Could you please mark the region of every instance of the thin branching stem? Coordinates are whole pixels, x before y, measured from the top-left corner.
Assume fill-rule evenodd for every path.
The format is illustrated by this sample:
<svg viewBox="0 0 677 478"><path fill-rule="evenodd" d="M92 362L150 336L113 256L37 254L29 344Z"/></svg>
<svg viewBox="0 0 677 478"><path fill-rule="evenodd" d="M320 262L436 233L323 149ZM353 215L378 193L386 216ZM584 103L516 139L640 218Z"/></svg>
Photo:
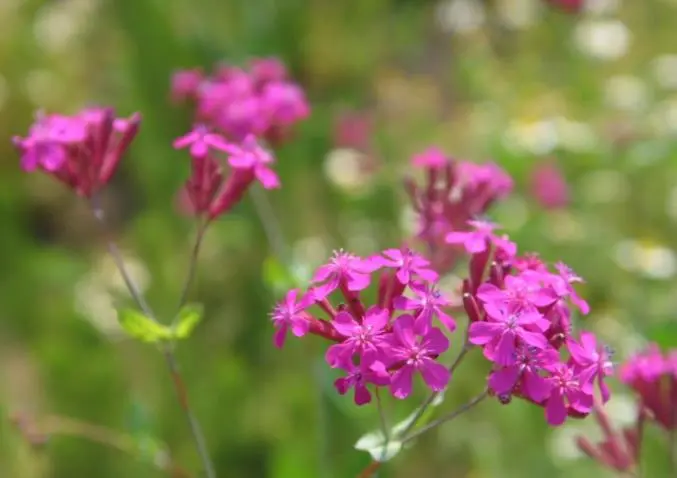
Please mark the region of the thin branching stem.
<svg viewBox="0 0 677 478"><path fill-rule="evenodd" d="M200 425L189 404L186 387L178 366L178 363L169 343L162 343L161 349L171 377L179 403L188 423L207 478L216 478L216 474L208 452L205 439ZM149 319L159 322L151 308L146 301L142 293L128 272L119 249L109 233L103 210L97 205L96 201L92 201L93 214L98 221L106 238L108 250L132 297L138 306Z"/></svg>

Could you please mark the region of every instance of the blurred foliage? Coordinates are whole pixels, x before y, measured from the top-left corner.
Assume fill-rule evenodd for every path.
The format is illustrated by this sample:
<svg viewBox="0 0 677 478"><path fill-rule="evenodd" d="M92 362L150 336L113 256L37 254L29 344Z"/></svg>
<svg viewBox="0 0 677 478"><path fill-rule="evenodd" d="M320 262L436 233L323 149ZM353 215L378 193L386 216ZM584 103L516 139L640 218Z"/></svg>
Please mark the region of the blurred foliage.
<svg viewBox="0 0 677 478"><path fill-rule="evenodd" d="M172 463L197 471L199 463L160 354L122 336L111 304L122 288L86 207L59 185L42 176L21 174L9 138L25 131L36 108L70 113L89 103L113 104L122 114L141 111L143 128L115 181L103 198L124 253L160 316L171 320L189 257L194 225L174 208L176 192L188 169L184 153L171 150L171 140L189 128L189 112L168 102L169 74L177 68L243 61L253 56L280 56L308 91L314 115L278 153L283 190L271 193L273 206L291 245L295 281L340 246L368 253L406 238L406 198L399 185L411 153L436 143L452 154L478 160L493 158L517 179L516 193L493 213L523 249L539 251L546 260L564 260L588 281L582 290L594 312L581 321L615 347L620 361L648 336L666 346L677 346L676 224L677 220L677 59L674 42L677 5L673 0L595 0L579 15L566 14L537 0L342 1L100 0L3 0L0 4L0 271L0 412L25 411L39 424L52 415L65 416L133 436L143 453L126 453L55 430L42 447L32 449L6 420L0 420L0 477L167 477L158 464L165 446ZM333 391L331 375L323 365L320 343L290 341L283 351L272 348L268 311L280 294L280 282L292 280L274 259L252 203L247 201L208 231L191 300L205 304L204 320L177 350L196 414L202 422L219 477L354 477L369 461L368 454L352 449L359 436L378 427L375 408L359 409ZM573 435L596 432L591 421L553 430L545 425L541 410L523 403L486 403L401 454L379 474L383 477L599 477L598 467L574 454ZM570 208L546 212L529 193L529 173L536 163L552 156L563 169L572 193ZM354 109L375 118L371 150L347 156L337 167L329 165L337 116ZM442 408L463 402L478 391L487 368L479 357L472 357L460 370ZM659 442L647 448L648 477L668 477L663 450ZM412 408L388 401L393 421L405 418ZM617 420L630 419L628 409L618 406Z"/></svg>

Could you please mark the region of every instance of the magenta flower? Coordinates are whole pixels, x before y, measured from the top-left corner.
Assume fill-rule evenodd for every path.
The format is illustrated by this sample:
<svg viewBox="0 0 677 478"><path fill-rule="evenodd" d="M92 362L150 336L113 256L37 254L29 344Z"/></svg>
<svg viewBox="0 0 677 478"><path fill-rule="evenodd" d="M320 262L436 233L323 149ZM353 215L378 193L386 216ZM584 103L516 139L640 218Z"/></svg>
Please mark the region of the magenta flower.
<svg viewBox="0 0 677 478"><path fill-rule="evenodd" d="M469 330L469 340L472 344L484 346L484 354L486 358L502 366L509 366L515 364L517 359L516 355L517 341L519 340L526 345L541 349L547 348L547 340L543 334L551 324L539 312L510 313L505 307L498 308L492 304L485 304L485 309L487 316L487 321L478 321L471 324ZM535 328L537 332L530 330Z"/></svg>
<svg viewBox="0 0 677 478"><path fill-rule="evenodd" d="M190 70L179 70L172 75L171 82L171 92L172 100L178 102L185 100L186 98L193 97L197 94L199 87L203 80L202 70L196 69Z"/></svg>
<svg viewBox="0 0 677 478"><path fill-rule="evenodd" d="M493 371L489 378L489 387L499 395L511 395L518 386L522 395L536 402L540 402L546 399L550 393L550 386L541 373L548 368L559 362L559 355L557 351L551 348L540 350L536 348L520 345L517 350L515 364Z"/></svg>
<svg viewBox="0 0 677 478"><path fill-rule="evenodd" d="M451 306L451 302L447 298L443 296L435 286L421 282L410 282L409 287L415 295L414 299L403 296L396 297L393 302L395 308L400 310L413 311L416 319L417 325L422 330L427 331L432 325L433 316L437 316L442 324L446 327L449 332L453 332L456 328L456 323L454 319L444 311L444 308Z"/></svg>
<svg viewBox="0 0 677 478"><path fill-rule="evenodd" d="M240 170L252 171L255 176L265 189L274 189L280 187L280 182L276 173L268 166L274 162L272 154L260 146L253 135L248 135L241 145L229 144L225 149L230 155L228 161L232 168Z"/></svg>
<svg viewBox="0 0 677 478"><path fill-rule="evenodd" d="M339 394L344 395L352 388L354 388L354 401L356 405L360 406L371 402L372 396L366 385L371 384L379 386L384 386L390 384L390 376L382 362L374 361L369 363L361 361L360 365L356 365L352 362L347 362L342 366L348 373L348 375L337 379L334 384Z"/></svg>
<svg viewBox="0 0 677 478"><path fill-rule="evenodd" d="M532 195L540 205L546 209L557 209L566 207L569 202L569 188L565 178L560 170L554 162L544 162L536 165L531 172L530 183L530 189Z"/></svg>
<svg viewBox="0 0 677 478"><path fill-rule="evenodd" d="M579 342L570 338L567 342L567 347L576 366L575 368L578 374L582 389L586 393L592 395L594 381L597 379L603 402L607 402L610 397L610 392L608 387L604 381L605 377L613 374L613 365L609 358L608 350L602 346L598 346L595 335L589 332L581 332Z"/></svg>
<svg viewBox="0 0 677 478"><path fill-rule="evenodd" d="M372 259L382 265L382 266L396 268L396 276L399 282L404 285L409 284L413 277L419 277L427 281L435 282L439 276L435 271L430 268L430 262L419 254L404 246L402 249L387 249L381 253L386 257L377 256Z"/></svg>
<svg viewBox="0 0 677 478"><path fill-rule="evenodd" d="M173 144L174 149L183 149L189 147L190 155L197 159L205 158L211 149L226 152L230 146L224 138L219 134L210 132L206 126L202 125L196 125L192 131L183 136L176 139Z"/></svg>
<svg viewBox="0 0 677 478"><path fill-rule="evenodd" d="M446 166L448 162L448 159L442 150L436 147L431 147L424 151L413 156L411 160L412 165L416 167L423 168L440 169Z"/></svg>
<svg viewBox="0 0 677 478"><path fill-rule="evenodd" d="M516 254L516 245L503 237L500 237L494 234L494 230L499 226L488 221L474 220L469 220L468 223L475 230L470 232L460 231L451 232L446 235L445 239L448 244L456 244L463 245L465 249L468 253L473 254L484 252L487 248L489 244L493 244L497 249L510 258Z"/></svg>
<svg viewBox="0 0 677 478"><path fill-rule="evenodd" d="M308 293L298 298L300 291L297 289L291 289L282 301L276 305L271 315L271 319L277 330L274 336L274 344L280 349L284 344L287 332L290 328L295 337L302 337L309 331L309 321L307 316L304 312L313 302L312 295Z"/></svg>
<svg viewBox="0 0 677 478"><path fill-rule="evenodd" d="M316 300L321 300L325 298L335 290L343 283L348 290L353 292L362 290L368 287L371 281L370 274L381 267L376 261L362 259L350 253L340 250L335 251L328 264L321 266L316 272L311 281L314 284L321 284L314 288Z"/></svg>
<svg viewBox="0 0 677 478"><path fill-rule="evenodd" d="M388 323L389 317L389 312L372 306L366 313L361 323L356 320L350 313L344 311L338 313L332 322L333 327L345 338L343 342L329 346L326 355L326 361L332 367L338 367L348 362L352 362L353 355L359 355L361 363L375 360L380 345L383 340L384 329Z"/></svg>
<svg viewBox="0 0 677 478"><path fill-rule="evenodd" d="M541 274L530 272L525 272L518 276L507 275L504 280L504 289L500 289L496 285L489 283L484 283L478 288L477 297L485 303L491 303L497 306L504 305L510 312L530 311L534 311L542 307L546 307L553 304L558 300L558 296L550 289L542 286L540 282Z"/></svg>
<svg viewBox="0 0 677 478"><path fill-rule="evenodd" d="M572 368L564 364L559 363L550 369L551 375L547 380L551 388L547 401L545 410L546 418L549 424L554 426L558 426L564 423L568 415L567 406L580 413L589 413L593 405L593 399L592 395L584 393L580 386L579 379Z"/></svg>
<svg viewBox="0 0 677 478"><path fill-rule="evenodd" d="M403 399L409 396L412 390L413 374L418 371L427 385L434 391L440 391L444 389L450 380L450 373L447 368L435 361L435 358L447 350L450 342L440 329L432 328L425 333L416 327L414 318L410 315L402 315L394 323L390 347L387 351L388 357L395 363L400 363L401 367L394 373L391 379L391 392L397 399Z"/></svg>
<svg viewBox="0 0 677 478"><path fill-rule="evenodd" d="M311 112L303 91L299 86L292 83L284 82L273 82L266 85L263 90L261 101L263 111L267 112L273 124L281 126L288 126L293 124L308 117Z"/></svg>
<svg viewBox="0 0 677 478"><path fill-rule="evenodd" d="M553 286L556 292L562 297L567 296L568 295L571 301L579 310L584 315L588 314L590 310L588 303L578 295L572 285L573 283L577 283L583 282L583 279L579 276L569 267L560 261L555 266L562 281L553 281Z"/></svg>

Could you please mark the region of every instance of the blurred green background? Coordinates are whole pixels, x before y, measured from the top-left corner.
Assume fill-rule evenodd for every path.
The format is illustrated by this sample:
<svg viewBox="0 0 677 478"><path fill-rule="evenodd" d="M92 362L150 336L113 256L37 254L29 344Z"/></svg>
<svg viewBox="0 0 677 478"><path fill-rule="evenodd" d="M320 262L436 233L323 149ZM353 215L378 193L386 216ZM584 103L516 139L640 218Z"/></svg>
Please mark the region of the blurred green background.
<svg viewBox="0 0 677 478"><path fill-rule="evenodd" d="M243 62L253 56L280 56L307 90L313 114L277 154L283 189L268 193L298 267L315 267L340 246L363 254L398 244L410 231L411 216L401 184L411 154L435 143L456 157L478 160L494 159L516 178L515 193L491 212L525 251L536 250L548 261L564 260L588 281L580 291L592 304L592 313L578 324L594 330L615 348L619 361L649 338L677 347L677 256L677 52L674 41L677 13L676 0L593 0L578 14L569 14L538 0L237 0L1 0L0 5L0 407L0 478L167 477L158 467L167 457L194 473L200 466L160 354L121 335L111 303L122 287L95 226L82 202L45 176L21 174L9 138L26 131L37 108L70 114L91 103L113 105L122 116L140 110L145 121L104 201L123 252L154 307L164 314L172 312L185 272L194 225L175 208L176 192L188 171L186 154L171 149L171 141L190 127L190 112L168 104L169 77L173 69L212 65L216 61ZM248 200L209 230L191 299L206 304L206 319L177 353L219 477L353 477L370 462L368 454L352 449L358 437L378 426L374 407L357 408L334 392L318 340L290 341L282 351L273 348L268 313L279 294L267 276L272 253L253 205ZM573 436L598 434L592 421L574 422L554 431L546 426L541 409L517 402L505 407L489 401L405 451L382 469L380 477L600 477L602 470L576 453ZM566 176L572 200L567 208L546 211L533 197L529 185L534 166L553 159ZM459 370L443 408L451 408L480 391L487 366L475 356ZM335 143L337 124L351 110L372 122L364 140L352 145ZM42 447L31 447L5 417L17 412L27 413L42 429L56 431ZM84 421L141 450L131 454L59 432L79 431ZM619 388L608 408L619 424L632 419L632 399ZM668 477L664 448L650 441L649 477ZM393 420L403 419L415 404L386 403Z"/></svg>

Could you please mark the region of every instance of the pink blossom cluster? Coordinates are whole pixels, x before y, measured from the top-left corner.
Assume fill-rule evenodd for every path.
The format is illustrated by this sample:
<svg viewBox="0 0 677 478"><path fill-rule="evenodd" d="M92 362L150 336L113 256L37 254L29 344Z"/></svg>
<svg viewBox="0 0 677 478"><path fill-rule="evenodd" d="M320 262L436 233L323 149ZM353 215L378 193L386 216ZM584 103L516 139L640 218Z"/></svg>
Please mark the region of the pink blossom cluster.
<svg viewBox="0 0 677 478"><path fill-rule="evenodd" d="M574 335L571 324L572 304L584 314L588 312L588 304L576 294L573 284L582 280L563 264L557 264L554 273L535 256L518 257L516 246L507 237L495 234L496 226L482 221L471 221L472 230L447 233L446 242L462 245L470 256L469 274L463 283L463 307L468 318L466 347L479 346L492 365L487 385L490 393L506 405L514 397L522 398L545 408L546 418L551 425L561 425L568 416L583 417L592 410L595 383L604 403L610 398L604 378L613 372L608 350L589 331ZM308 291L292 290L273 312L272 319L277 329L275 344L281 346L288 329L298 337L312 333L336 342L327 349L326 360L331 367L343 369L347 375L337 380L336 387L341 394L353 387L357 404L369 403L371 397L368 387L389 387L393 397L406 398L411 392L413 373L418 372L433 391L443 390L451 379L450 370L438 361L449 346L448 334L456 330L456 321L448 314L452 302L441 293L437 281L438 276L427 259L407 248L387 250L379 255L365 259L343 252L336 253L330 262L318 270ZM378 301L366 305L361 292L368 287L377 271L381 271L378 283ZM342 301L334 306L327 298L337 290ZM321 318L309 309L317 305L326 316ZM435 322L442 324L442 328L434 327Z"/></svg>
<svg viewBox="0 0 677 478"><path fill-rule="evenodd" d="M372 401L368 386L388 387L395 398L404 399L411 394L414 375L419 374L430 389L441 392L450 380L450 372L438 359L451 345L446 334L456 330L456 321L445 311L452 303L437 289L438 274L430 268L430 263L420 255L408 248L388 249L375 256L364 258L342 251L335 252L329 262L317 270L308 291L291 290L272 312L272 320L277 330L274 341L278 347L283 345L285 336L289 330L299 338L309 333L324 337L332 343L327 349L326 360L330 367L344 370L345 376L334 382L338 392L343 395L353 388L355 404L362 405ZM377 283L378 293L375 302L370 303L365 292L372 282Z"/></svg>
<svg viewBox="0 0 677 478"><path fill-rule="evenodd" d="M284 64L275 58L253 59L247 69L226 65L217 66L212 74L207 76L199 69L177 71L172 78L172 96L175 101L193 100L195 107L195 121L209 125L223 134L232 141L241 141L250 134L275 144L287 138L295 124L309 116L310 110L303 89L290 79Z"/></svg>
<svg viewBox="0 0 677 478"><path fill-rule="evenodd" d="M620 367L620 380L631 388L639 397L642 405L650 414L652 420L662 427L668 430L677 430L677 350L672 350L667 353L662 352L657 345L653 344L644 351L633 356Z"/></svg>
<svg viewBox="0 0 677 478"><path fill-rule="evenodd" d="M469 277L463 282L463 301L465 310L469 318L468 339L471 344L482 347L484 355L494 366L488 380L489 387L502 403L509 403L513 397L519 397L544 407L548 424L561 425L567 416L580 417L588 414L593 406L594 384L598 385L602 401L607 402L610 394L604 378L613 372L608 350L590 332L573 333L571 304L584 314L589 312L588 304L576 294L573 284L583 281L562 263L557 264L554 273L534 255L522 257L516 255L516 246L506 237L495 234L496 226L482 221L472 221L473 231L452 233L447 236L447 241L462 244L470 255Z"/></svg>
<svg viewBox="0 0 677 478"><path fill-rule="evenodd" d="M26 137L14 137L13 142L21 156L21 167L28 172L40 170L54 177L65 184L79 195L89 198L107 184L115 172L123 155L138 132L141 115L135 114L128 118L117 118L112 108L88 108L73 116L38 113Z"/></svg>
<svg viewBox="0 0 677 478"><path fill-rule="evenodd" d="M446 237L450 232L468 230L468 221L484 214L496 201L505 197L512 191L513 183L511 177L497 165L493 163L480 164L450 159L440 149L432 147L412 157L412 165L425 172L425 185L419 185L411 178L406 180L405 185L414 209L418 216L417 238L426 244L429 257L435 269L442 274L451 270L462 255L462 250L447 245Z"/></svg>
<svg viewBox="0 0 677 478"><path fill-rule="evenodd" d="M602 433L602 439L594 442L584 436L577 437L576 443L580 450L603 467L625 475L634 476L640 465L644 431L647 424L655 423L672 434L677 428L677 350L662 352L656 344L652 344L643 351L632 356L619 367L619 378L638 396L636 418L634 422L619 429L614 426L610 418L602 407L596 404L594 410L594 415Z"/></svg>

